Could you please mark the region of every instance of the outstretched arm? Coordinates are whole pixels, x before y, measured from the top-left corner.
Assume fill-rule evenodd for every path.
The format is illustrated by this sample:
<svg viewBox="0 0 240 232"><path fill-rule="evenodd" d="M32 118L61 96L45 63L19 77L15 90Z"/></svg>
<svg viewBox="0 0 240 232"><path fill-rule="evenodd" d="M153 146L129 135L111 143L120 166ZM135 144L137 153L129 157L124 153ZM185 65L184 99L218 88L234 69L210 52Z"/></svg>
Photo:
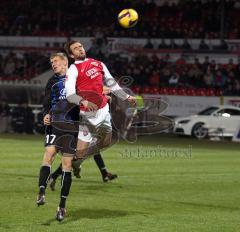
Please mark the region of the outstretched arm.
<svg viewBox="0 0 240 232"><path fill-rule="evenodd" d="M119 85L117 82L110 73L105 64L103 63L102 63L104 74L104 79L106 86L110 88L111 92L116 96L123 100L128 100L131 105L135 106L136 104L136 98L133 96L131 96L124 91Z"/></svg>

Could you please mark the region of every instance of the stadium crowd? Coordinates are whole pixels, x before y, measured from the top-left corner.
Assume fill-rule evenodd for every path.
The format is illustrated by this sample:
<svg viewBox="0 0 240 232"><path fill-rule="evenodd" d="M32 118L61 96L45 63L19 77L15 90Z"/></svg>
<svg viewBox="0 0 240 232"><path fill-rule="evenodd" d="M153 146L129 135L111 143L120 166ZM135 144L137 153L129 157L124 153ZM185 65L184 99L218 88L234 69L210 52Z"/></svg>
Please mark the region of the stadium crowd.
<svg viewBox="0 0 240 232"><path fill-rule="evenodd" d="M39 52L30 52L24 51L26 52L7 51L9 52L0 52L0 80L29 80L34 77L40 74L48 68L49 68L48 54Z"/></svg>
<svg viewBox="0 0 240 232"><path fill-rule="evenodd" d="M223 38L219 46L211 46L204 40L211 38L220 38L220 30L222 10L220 2L216 0L206 1L202 0L164 1L151 1L123 0L101 0L97 1L89 0L51 0L46 5L44 1L22 0L0 1L0 35L53 36L92 36L96 38L88 53L89 56L104 61L115 77L130 76L134 79L134 88L136 92L168 94L195 95L240 95L240 61L236 64L230 59L228 64L220 64L210 57L206 57L204 62L200 62L197 57L193 63L188 62L186 52L192 50L189 38L202 38L196 52L208 51L215 52L219 50L224 51L228 50L228 46ZM49 63L49 53L45 51L31 51L27 50L17 51L4 48L0 53L0 80L29 80L46 70L50 68ZM178 49L182 56L177 60L171 57L171 53L159 56L155 55L148 56L137 53L131 57L122 56L118 54L111 54L108 50L107 38L112 36L121 37L149 38L143 47L146 51L154 49ZM240 37L239 31L240 21L238 16L240 9L240 1L230 0L224 2L225 25L224 38L235 39ZM133 28L127 30L120 27L117 23L116 16L121 9L130 7L136 9L140 16L140 22ZM161 42L157 46L152 42L151 38L161 38ZM181 45L175 43L177 38L184 38ZM166 44L165 38L169 38L171 42ZM94 13L95 17L91 17Z"/></svg>
<svg viewBox="0 0 240 232"><path fill-rule="evenodd" d="M18 35L49 36L53 35L64 36L94 36L97 28L105 33L106 36L125 37L141 37L164 38L219 38L222 12L222 5L216 0L207 1L185 0L170 2L172 1L157 1L163 3L158 5L154 0L149 1L145 0L141 1L135 0L118 0L114 1L108 0L100 0L96 1L90 0L51 0L46 5L44 1L22 0L10 0L8 1L1 1L0 5L1 9L0 16L0 35ZM240 19L238 16L240 12L240 2L233 0L224 1L225 7L225 23L224 38L236 39L240 37L239 31ZM116 17L120 11L125 8L133 8L137 10L140 16L140 22L134 28L127 30L121 28L117 23Z"/></svg>
<svg viewBox="0 0 240 232"><path fill-rule="evenodd" d="M229 95L233 96L240 95L240 60L238 64L233 64L233 60L231 58L228 64L218 64L215 60L211 60L206 56L204 62L200 62L198 58L195 59L194 63L189 63L188 64L183 54L178 60L172 60L171 56L168 54L161 58L155 55L148 57L144 55L138 56L134 56L132 62L126 62L126 60L115 57L115 59L109 59L108 65L110 69L115 76L130 76L134 78L135 90L140 92L149 93L173 94L188 95L205 95L205 89L218 90L217 95ZM185 94L183 89L192 89L192 92L186 92ZM170 87L170 93L165 89ZM215 93L213 93L209 95L215 95ZM120 68L124 66L124 69Z"/></svg>
<svg viewBox="0 0 240 232"><path fill-rule="evenodd" d="M136 54L130 57L124 57L119 54L112 54L102 53L101 50L95 50L91 48L89 51L89 57L94 57L103 61L107 64L113 75L118 78L125 76L132 77L136 92L140 92L149 93L149 91L154 91L151 93L174 94L181 94L185 95L183 90L179 92L176 90L183 88L203 89L202 88L218 89L218 95L228 95L235 96L240 95L240 60L236 65L231 58L227 64L221 64L206 56L204 61L200 62L198 58L195 58L194 62L189 63L187 55L182 54L176 61L175 56L168 54L161 57L154 55L149 56L142 54ZM49 62L47 54L35 53L24 53L23 55L11 52L4 57L0 56L1 61L0 72L0 80L29 80L49 68ZM205 94L198 91L195 93L186 93L186 95L203 95ZM171 88L170 92L165 90L161 92L162 88L166 88L170 87Z"/></svg>

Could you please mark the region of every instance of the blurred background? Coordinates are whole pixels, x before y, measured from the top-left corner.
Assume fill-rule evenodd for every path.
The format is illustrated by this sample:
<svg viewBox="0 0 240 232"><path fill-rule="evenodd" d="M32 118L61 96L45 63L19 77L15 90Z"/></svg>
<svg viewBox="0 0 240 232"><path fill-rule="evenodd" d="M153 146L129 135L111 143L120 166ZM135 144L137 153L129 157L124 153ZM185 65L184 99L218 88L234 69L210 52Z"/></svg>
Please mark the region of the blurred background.
<svg viewBox="0 0 240 232"><path fill-rule="evenodd" d="M50 54L55 51L61 51L65 42L71 39L79 39L86 48L88 56L105 62L113 76L117 79L126 76L133 78L130 87L135 94L141 95L145 98L156 98L166 102L168 106L163 115L176 119L176 124L171 133L191 135L200 138L207 136L210 129L222 135L226 132L226 136L233 137L240 123L240 30L240 0L234 0L130 0L97 0L53 0L49 1L27 0L9 0L0 2L0 98L1 102L0 111L0 131L10 133L42 133L41 111L44 89L47 81L52 75L49 59ZM124 8L133 8L139 13L139 21L135 27L127 29L122 28L118 23L117 18L118 13ZM196 120L189 124L192 119L179 119L175 117L183 117L195 114L211 106L209 111L205 111L200 115L207 116L203 119ZM208 116L213 116L214 120L209 123ZM233 125L230 131L226 131L229 125ZM217 107L221 105L226 108Z"/></svg>

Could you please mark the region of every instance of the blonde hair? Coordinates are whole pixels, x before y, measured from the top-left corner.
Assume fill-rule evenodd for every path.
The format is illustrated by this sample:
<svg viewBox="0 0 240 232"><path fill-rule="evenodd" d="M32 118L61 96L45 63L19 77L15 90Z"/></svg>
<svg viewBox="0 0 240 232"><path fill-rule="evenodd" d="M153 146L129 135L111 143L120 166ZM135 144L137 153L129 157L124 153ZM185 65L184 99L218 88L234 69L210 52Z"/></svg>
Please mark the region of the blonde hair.
<svg viewBox="0 0 240 232"><path fill-rule="evenodd" d="M61 52L57 52L52 54L51 54L50 58L50 62L53 58L58 57L59 57L63 60L69 61L68 60L67 55L65 53Z"/></svg>

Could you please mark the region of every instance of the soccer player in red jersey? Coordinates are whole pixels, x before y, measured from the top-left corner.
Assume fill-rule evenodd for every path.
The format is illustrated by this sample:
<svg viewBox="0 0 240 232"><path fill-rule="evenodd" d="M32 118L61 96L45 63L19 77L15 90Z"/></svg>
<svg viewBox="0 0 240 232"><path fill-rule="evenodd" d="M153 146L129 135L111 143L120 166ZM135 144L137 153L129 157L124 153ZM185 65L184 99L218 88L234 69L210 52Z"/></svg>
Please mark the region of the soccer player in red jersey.
<svg viewBox="0 0 240 232"><path fill-rule="evenodd" d="M112 76L103 62L91 58L87 58L85 50L82 44L78 41L70 41L65 44L65 49L68 55L76 61L70 66L67 72L66 89L67 100L80 106L80 114L85 124L79 127L77 150L76 155L80 162L76 162L76 166L80 165L81 160L85 158L85 154L91 154L90 150L92 149L92 154L96 153L99 149L106 147L111 143L112 133L111 116L109 112L109 105L106 96L102 94L103 84L110 88L111 93L123 100L127 100L132 105L136 105L136 98L127 94L118 84ZM97 139L97 145L95 144Z"/></svg>

